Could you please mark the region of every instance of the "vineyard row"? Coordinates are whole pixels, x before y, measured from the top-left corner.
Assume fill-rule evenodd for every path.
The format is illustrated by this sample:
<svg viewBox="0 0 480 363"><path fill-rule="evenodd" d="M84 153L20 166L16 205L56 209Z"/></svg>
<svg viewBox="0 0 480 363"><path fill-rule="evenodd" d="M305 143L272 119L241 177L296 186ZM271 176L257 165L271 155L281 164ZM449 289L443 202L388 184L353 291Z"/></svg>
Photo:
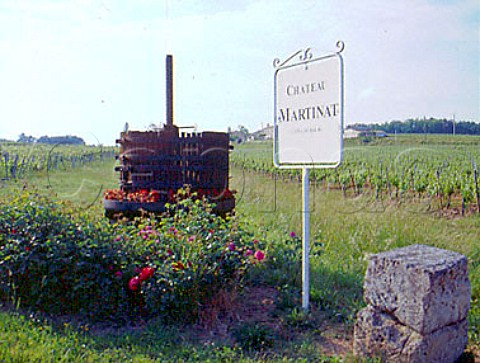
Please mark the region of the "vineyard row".
<svg viewBox="0 0 480 363"><path fill-rule="evenodd" d="M442 208L460 208L463 215L467 211L475 211L480 213L479 171L477 167L478 151L474 150L436 150L427 154L424 150L412 150L407 153L400 154L397 150L384 149L366 153L355 150L346 154L345 159L341 166L336 169L310 169L310 182L328 189L337 189L343 191L345 196L352 195L357 196L368 191L374 193L376 199L380 199L386 196L391 199L402 200L408 197L421 199L426 198L435 198ZM282 180L301 181L301 171L297 169L279 169L273 166L270 152L244 150L233 152L231 160L234 166L247 170L262 173Z"/></svg>
<svg viewBox="0 0 480 363"><path fill-rule="evenodd" d="M62 151L43 153L26 153L25 150L7 151L0 152L0 180L16 180L27 176L33 172L47 172L61 170L70 170L90 164L94 162L106 160L114 158L115 153L113 149L102 150L100 149L93 152L80 153L78 152L74 154Z"/></svg>

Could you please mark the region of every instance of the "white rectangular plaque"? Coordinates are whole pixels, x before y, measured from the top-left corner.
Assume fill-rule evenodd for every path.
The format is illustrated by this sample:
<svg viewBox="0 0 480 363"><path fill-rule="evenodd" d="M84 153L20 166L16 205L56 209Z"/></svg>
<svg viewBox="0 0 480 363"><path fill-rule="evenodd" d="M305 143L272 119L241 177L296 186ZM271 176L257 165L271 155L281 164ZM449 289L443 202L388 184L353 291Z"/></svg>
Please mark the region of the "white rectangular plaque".
<svg viewBox="0 0 480 363"><path fill-rule="evenodd" d="M343 140L343 63L341 55L337 53L328 56L278 68L275 73L274 163L281 168L330 167L335 167L339 165L342 159Z"/></svg>

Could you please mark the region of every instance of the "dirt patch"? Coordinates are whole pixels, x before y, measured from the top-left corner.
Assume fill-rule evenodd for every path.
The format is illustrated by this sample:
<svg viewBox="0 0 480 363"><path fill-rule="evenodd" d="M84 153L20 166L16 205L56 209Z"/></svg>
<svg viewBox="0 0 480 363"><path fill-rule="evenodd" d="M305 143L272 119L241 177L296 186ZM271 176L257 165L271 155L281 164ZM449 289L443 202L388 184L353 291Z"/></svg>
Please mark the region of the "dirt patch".
<svg viewBox="0 0 480 363"><path fill-rule="evenodd" d="M285 318L285 311L279 313L278 306L279 295L276 288L264 286L246 287L241 293L237 292L229 293L221 292L201 314L199 323L194 326L194 337L204 344L220 343L225 344L235 344L234 331L241 326L259 326L267 329L274 336L277 341L286 342L302 341L308 335L308 341L318 349L321 353L329 355L345 355L352 352L353 332L351 328L346 328L344 324L334 323L326 318L322 312L317 311L312 307L306 326L299 324L293 324Z"/></svg>

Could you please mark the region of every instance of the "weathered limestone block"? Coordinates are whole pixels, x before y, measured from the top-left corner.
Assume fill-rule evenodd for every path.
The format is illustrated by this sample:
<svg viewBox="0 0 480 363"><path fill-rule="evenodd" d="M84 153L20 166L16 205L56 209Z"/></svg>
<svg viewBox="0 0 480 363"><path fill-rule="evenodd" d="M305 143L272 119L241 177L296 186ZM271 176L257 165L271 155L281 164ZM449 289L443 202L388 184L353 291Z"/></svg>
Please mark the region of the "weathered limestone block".
<svg viewBox="0 0 480 363"><path fill-rule="evenodd" d="M464 320L467 316L470 304L470 284L467 271L467 259L462 255L454 252L423 245L412 245L407 247L373 255L369 262L364 282L364 300L370 305L390 314L396 320L423 335L427 334L444 327Z"/></svg>
<svg viewBox="0 0 480 363"><path fill-rule="evenodd" d="M426 335L422 335L383 312L370 306L369 306L358 313L354 331L354 355L382 357L385 362L406 363L453 363L458 359L465 349L467 342L467 320L465 319L455 324L447 326Z"/></svg>

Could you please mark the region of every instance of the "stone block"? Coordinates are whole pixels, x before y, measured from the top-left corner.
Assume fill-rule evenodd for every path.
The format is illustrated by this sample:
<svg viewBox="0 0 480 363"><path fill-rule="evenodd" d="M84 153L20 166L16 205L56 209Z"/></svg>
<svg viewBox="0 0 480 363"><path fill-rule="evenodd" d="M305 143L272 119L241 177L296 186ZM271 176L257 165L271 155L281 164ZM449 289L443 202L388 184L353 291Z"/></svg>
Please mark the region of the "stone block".
<svg viewBox="0 0 480 363"><path fill-rule="evenodd" d="M401 363L453 363L462 355L467 343L467 319L442 328L426 335L422 335L383 312L370 306L359 312L354 329L354 354L360 356L381 357L383 361Z"/></svg>
<svg viewBox="0 0 480 363"><path fill-rule="evenodd" d="M427 334L444 327L464 320L467 316L470 305L470 283L468 277L466 257L454 252L423 245L412 245L407 247L373 255L369 261L364 281L364 300L370 305L389 314L396 320L423 335Z"/></svg>

